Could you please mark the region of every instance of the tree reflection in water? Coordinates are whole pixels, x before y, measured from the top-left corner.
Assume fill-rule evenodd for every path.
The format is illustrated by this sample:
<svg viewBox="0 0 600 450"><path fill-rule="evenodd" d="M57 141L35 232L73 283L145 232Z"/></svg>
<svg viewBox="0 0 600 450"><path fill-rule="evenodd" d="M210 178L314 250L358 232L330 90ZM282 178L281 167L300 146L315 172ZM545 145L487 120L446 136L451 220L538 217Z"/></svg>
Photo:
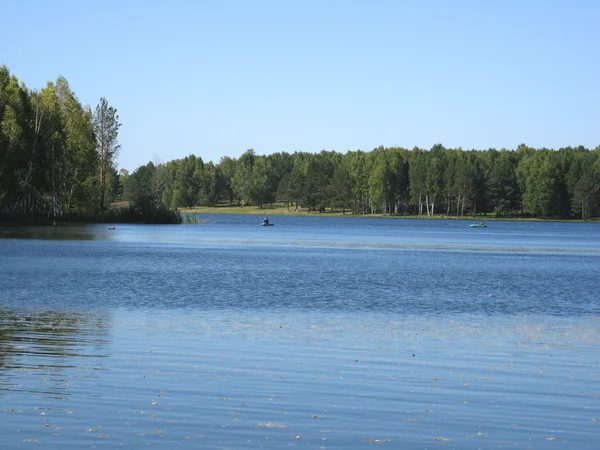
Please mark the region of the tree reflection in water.
<svg viewBox="0 0 600 450"><path fill-rule="evenodd" d="M72 240L76 241L97 240L105 240L108 234L103 232L107 228L97 226L92 228L88 225L76 225L68 225L51 227L49 226L0 226L0 239L28 239L51 240Z"/></svg>
<svg viewBox="0 0 600 450"><path fill-rule="evenodd" d="M83 369L84 371L101 369L102 359L106 357L110 333L111 322L109 318L97 313L34 311L21 312L14 310L0 309L0 397L12 391L40 392L52 397L69 395L69 387L67 371Z"/></svg>

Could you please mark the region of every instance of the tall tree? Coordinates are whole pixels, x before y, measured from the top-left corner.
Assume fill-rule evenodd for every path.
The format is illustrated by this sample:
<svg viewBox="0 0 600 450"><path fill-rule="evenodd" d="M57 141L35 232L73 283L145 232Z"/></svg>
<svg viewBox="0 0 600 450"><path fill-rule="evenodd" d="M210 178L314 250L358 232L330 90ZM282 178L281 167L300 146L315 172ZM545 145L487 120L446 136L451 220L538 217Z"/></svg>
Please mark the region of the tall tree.
<svg viewBox="0 0 600 450"><path fill-rule="evenodd" d="M418 215L422 215L423 208L423 204L427 186L427 176L428 154L419 148L415 147L410 154L409 168L410 190L410 197L413 204L416 208Z"/></svg>
<svg viewBox="0 0 600 450"><path fill-rule="evenodd" d="M229 201L229 205L231 206L234 197L234 193L232 189L232 180L235 174L236 162L231 158L227 156L222 157L217 167L222 175L223 180L222 181L223 185L222 187L223 197Z"/></svg>
<svg viewBox="0 0 600 450"><path fill-rule="evenodd" d="M365 214L366 212L368 196L368 179L369 173L367 167L365 152L359 150L354 152L348 152L346 156L348 163L348 171L350 179L352 193L354 202L353 207L353 213L358 213Z"/></svg>
<svg viewBox="0 0 600 450"><path fill-rule="evenodd" d="M561 175L560 168L554 155L550 150L542 149L521 160L517 168L517 179L523 195L523 204L529 213L535 216L550 217L559 215L561 207L557 203L557 195L556 187L559 181Z"/></svg>
<svg viewBox="0 0 600 450"><path fill-rule="evenodd" d="M250 177L250 198L253 204L262 208L265 203L271 203L274 199L274 192L270 185L269 180L272 173L272 168L269 160L263 156L257 156L254 160Z"/></svg>
<svg viewBox="0 0 600 450"><path fill-rule="evenodd" d="M491 170L487 178L488 182L487 187L491 210L495 212L497 216L514 213L519 207L519 203L520 193L516 173L516 162L512 153L504 149L498 153L493 155L493 159L491 163Z"/></svg>
<svg viewBox="0 0 600 450"><path fill-rule="evenodd" d="M118 132L121 125L117 111L114 107L108 105L106 98L102 97L95 110L93 118L93 124L97 142L97 149L99 154L101 195L100 196L100 210L104 209L105 198L106 176L109 168L114 168L120 148L118 141Z"/></svg>
<svg viewBox="0 0 600 450"><path fill-rule="evenodd" d="M572 211L580 215L582 220L586 220L592 217L596 210L600 201L600 160L597 154L590 152L584 153L576 153L568 173L567 183L571 198Z"/></svg>
<svg viewBox="0 0 600 450"><path fill-rule="evenodd" d="M376 213L380 210L383 214L387 214L388 198L391 182L391 174L386 157L386 153L381 149L377 149L369 154L373 159L369 177L368 178L368 202L372 213Z"/></svg>
<svg viewBox="0 0 600 450"><path fill-rule="evenodd" d="M27 176L30 166L31 128L30 95L26 88L20 84L17 78L11 75L6 66L1 66L0 71L0 200L5 213L9 216L14 215L25 215L29 212L26 204L28 180Z"/></svg>
<svg viewBox="0 0 600 450"><path fill-rule="evenodd" d="M288 195L291 201L295 202L295 209L298 210L302 193L304 190L305 180L306 178L304 174L303 169L299 160L297 165L296 160L290 174L288 185Z"/></svg>
<svg viewBox="0 0 600 450"><path fill-rule="evenodd" d="M224 184L222 175L218 167L214 166L213 162L209 162L203 165L203 170L202 170L198 200L199 205L213 206L217 204L219 197L222 193Z"/></svg>
<svg viewBox="0 0 600 450"><path fill-rule="evenodd" d="M61 140L53 139L51 145L51 158L53 162L52 191L55 198L55 208L59 214L77 214L98 209L99 189L97 175L99 156L96 151L96 143L92 123L92 114L89 108L84 108L71 90L67 80L60 76L56 82L56 93L62 126L60 134ZM112 171L113 188L119 185L116 171Z"/></svg>
<svg viewBox="0 0 600 450"><path fill-rule="evenodd" d="M346 208L351 206L351 201L352 197L350 177L346 165L342 161L336 168L333 174L332 180L328 190L330 204L332 208L335 207L342 208L342 214L345 214Z"/></svg>
<svg viewBox="0 0 600 450"><path fill-rule="evenodd" d="M252 187L252 174L255 157L254 149L248 149L236 162L234 175L231 181L231 188L240 201L242 206L251 201Z"/></svg>

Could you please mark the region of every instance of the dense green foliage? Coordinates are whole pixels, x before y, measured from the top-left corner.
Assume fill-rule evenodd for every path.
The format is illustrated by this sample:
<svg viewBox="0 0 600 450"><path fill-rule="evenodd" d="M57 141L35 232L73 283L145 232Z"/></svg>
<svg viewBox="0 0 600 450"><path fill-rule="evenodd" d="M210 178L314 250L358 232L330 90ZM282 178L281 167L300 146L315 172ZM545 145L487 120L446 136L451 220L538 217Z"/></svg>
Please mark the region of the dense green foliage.
<svg viewBox="0 0 600 450"><path fill-rule="evenodd" d="M239 159L223 158L216 166L193 155L163 164L148 163L129 175L123 174L124 198L133 200L141 197L160 198L164 204L172 208L185 208L197 205L212 206L224 201L241 206L252 204L260 207L277 201L292 207L323 211L327 208L349 210L356 214L421 215L458 216L489 213L502 217L578 218L586 220L600 213L600 147L591 151L582 147L554 150L530 148L522 144L514 151L505 150L467 151L460 149L446 149L439 144L430 149L377 148L370 152L352 151L345 154L324 151L318 154L298 152L293 154L277 153L265 156L256 155L253 150L246 151Z"/></svg>
<svg viewBox="0 0 600 450"><path fill-rule="evenodd" d="M151 223L181 221L175 210L197 206L214 206L220 203L262 206L278 202L296 208L324 211L328 208L362 214L459 216L492 213L499 217L579 218L585 220L600 215L600 147L592 150L584 148L534 149L521 144L516 150L478 150L446 149L439 143L430 149L377 148L369 152L351 151L344 154L334 152L257 155L250 149L237 159L224 157L216 165L194 155L164 163L150 162L130 174L124 169L117 173L115 162L119 147L117 139L120 124L116 110L103 99L93 113L81 105L62 76L39 91L29 91L3 65L0 69L0 218L13 219L141 221ZM105 210L105 205L120 200L129 201L129 207Z"/></svg>
<svg viewBox="0 0 600 450"><path fill-rule="evenodd" d="M82 106L63 77L59 77L55 83L50 82L40 91L30 90L8 71L7 66L0 66L0 220L33 222L80 221L130 221L179 223L180 215L168 210L161 202L132 202L128 207L105 210L105 204L121 199L122 187L115 165L119 147L117 139L119 126L116 110L103 97L93 115L89 107Z"/></svg>

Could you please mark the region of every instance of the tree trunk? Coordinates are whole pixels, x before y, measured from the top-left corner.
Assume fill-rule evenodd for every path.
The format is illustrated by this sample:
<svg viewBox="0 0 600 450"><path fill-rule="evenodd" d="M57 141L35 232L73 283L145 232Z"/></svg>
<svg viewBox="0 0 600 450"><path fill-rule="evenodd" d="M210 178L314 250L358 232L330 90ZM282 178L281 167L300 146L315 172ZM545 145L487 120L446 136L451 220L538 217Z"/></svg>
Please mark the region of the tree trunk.
<svg viewBox="0 0 600 450"><path fill-rule="evenodd" d="M103 164L101 164L100 169L100 183L101 187L100 200L100 210L102 211L104 210L105 190L105 174Z"/></svg>
<svg viewBox="0 0 600 450"><path fill-rule="evenodd" d="M56 199L55 178L55 146L53 143L52 148L52 191L53 203L52 207L53 213L53 226L56 226Z"/></svg>
<svg viewBox="0 0 600 450"><path fill-rule="evenodd" d="M461 195L459 191L457 198L456 211L456 216L458 219L459 214L461 198Z"/></svg>

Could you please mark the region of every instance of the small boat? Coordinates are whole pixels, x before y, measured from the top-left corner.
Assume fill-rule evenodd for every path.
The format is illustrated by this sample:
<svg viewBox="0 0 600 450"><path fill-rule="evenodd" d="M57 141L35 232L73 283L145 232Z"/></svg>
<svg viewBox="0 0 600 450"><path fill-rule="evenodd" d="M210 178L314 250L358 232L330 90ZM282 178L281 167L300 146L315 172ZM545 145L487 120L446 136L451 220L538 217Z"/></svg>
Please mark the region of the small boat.
<svg viewBox="0 0 600 450"><path fill-rule="evenodd" d="M485 224L471 224L468 226L472 227L477 228L487 228L487 225Z"/></svg>
<svg viewBox="0 0 600 450"><path fill-rule="evenodd" d="M273 222L265 223L264 222L259 225L261 226L272 226L275 224L271 223Z"/></svg>

